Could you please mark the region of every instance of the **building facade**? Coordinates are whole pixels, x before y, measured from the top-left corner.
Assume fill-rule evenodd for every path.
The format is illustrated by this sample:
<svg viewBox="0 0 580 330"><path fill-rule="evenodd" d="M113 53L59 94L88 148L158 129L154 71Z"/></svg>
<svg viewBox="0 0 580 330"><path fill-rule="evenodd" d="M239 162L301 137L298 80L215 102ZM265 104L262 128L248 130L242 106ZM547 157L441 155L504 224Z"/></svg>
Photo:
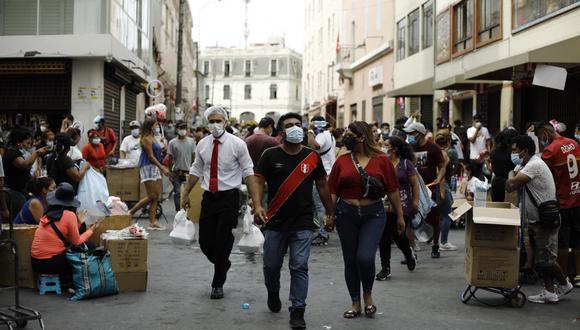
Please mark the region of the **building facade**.
<svg viewBox="0 0 580 330"><path fill-rule="evenodd" d="M107 125L120 134L137 115L137 109L142 109L146 102L145 85L152 75L152 64L150 10L150 0L121 1L117 0L86 0L82 1L62 0L0 0L0 84L0 121L4 129L19 125L37 126L40 120L47 120L53 130L58 130L64 115L69 113L86 125L91 125L95 115L104 115ZM86 141L85 133L82 141Z"/></svg>
<svg viewBox="0 0 580 330"><path fill-rule="evenodd" d="M459 119L470 126L473 114L480 113L491 132L495 133L504 128L511 126L521 130L531 121L555 119L568 125L568 134L573 134L569 128L580 121L577 101L580 94L580 54L577 50L580 45L580 0L544 0L540 1L518 0L452 0L422 1L396 0L397 58L395 65L395 88L390 94L406 103L419 97L421 101L429 95L434 95L432 104L423 109L424 102L420 102L420 108L431 121L438 116L449 122ZM547 65L554 66L565 70L565 89L549 88L534 84L534 78L541 80L536 69ZM419 36L414 35L414 22L419 17ZM433 42L429 47L423 47L422 40L432 38ZM425 6L433 6L434 14L425 15ZM417 52L410 51L417 40L421 46ZM411 76L412 68L423 68ZM433 24L432 30L423 24Z"/></svg>
<svg viewBox="0 0 580 330"><path fill-rule="evenodd" d="M207 105L221 105L229 109L231 115L241 122L248 121L259 121L262 117L269 116L277 119L281 115L287 112L301 112L302 56L295 51L284 47L284 39L272 39L269 43L251 45L247 48L207 48L201 51L199 59L199 70L203 76L203 83L200 80L200 89L203 84L203 99Z"/></svg>

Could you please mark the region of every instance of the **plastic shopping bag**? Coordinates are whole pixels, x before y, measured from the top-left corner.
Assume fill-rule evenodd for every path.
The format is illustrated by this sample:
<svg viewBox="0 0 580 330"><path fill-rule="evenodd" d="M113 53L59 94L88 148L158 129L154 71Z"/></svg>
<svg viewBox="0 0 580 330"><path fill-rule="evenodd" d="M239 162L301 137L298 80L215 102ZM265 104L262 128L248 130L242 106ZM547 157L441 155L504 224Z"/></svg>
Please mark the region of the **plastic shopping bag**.
<svg viewBox="0 0 580 330"><path fill-rule="evenodd" d="M186 210L182 209L177 212L175 216L173 225L173 229L169 235L173 243L180 245L190 245L194 242L195 238L195 228L193 223L187 219L187 215Z"/></svg>
<svg viewBox="0 0 580 330"><path fill-rule="evenodd" d="M106 180L104 176L91 167L85 174L79 184L76 198L80 201L81 204L79 208L90 211L95 211L100 210L99 206L97 202L100 201L104 203L108 200L109 194Z"/></svg>
<svg viewBox="0 0 580 330"><path fill-rule="evenodd" d="M424 242L428 241L433 235L433 229L425 220L432 208L436 206L431 197L432 194L429 188L427 188L421 176L418 173L417 176L419 182L420 192L418 208L418 212L414 216L412 220L412 227L413 227L415 236L419 241Z"/></svg>
<svg viewBox="0 0 580 330"><path fill-rule="evenodd" d="M249 208L247 208L244 215L243 228L243 234L238 244L240 251L247 253L255 253L260 252L263 246L265 239L261 231L258 227L253 224L253 216L252 216Z"/></svg>

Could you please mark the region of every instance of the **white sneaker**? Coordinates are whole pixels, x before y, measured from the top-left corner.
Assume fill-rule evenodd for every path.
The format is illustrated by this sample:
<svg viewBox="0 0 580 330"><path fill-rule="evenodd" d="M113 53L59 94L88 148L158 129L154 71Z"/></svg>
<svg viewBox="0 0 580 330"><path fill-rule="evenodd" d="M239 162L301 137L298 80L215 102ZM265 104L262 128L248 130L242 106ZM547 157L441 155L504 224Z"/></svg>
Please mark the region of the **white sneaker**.
<svg viewBox="0 0 580 330"><path fill-rule="evenodd" d="M455 251L457 250L457 246L454 245L449 242L446 243L441 245L440 244L439 250L442 251Z"/></svg>
<svg viewBox="0 0 580 330"><path fill-rule="evenodd" d="M558 303L559 299L558 294L554 293L552 293L544 289L538 295L532 296L528 296L527 300L532 303L538 303L540 304L551 303L553 304Z"/></svg>
<svg viewBox="0 0 580 330"><path fill-rule="evenodd" d="M566 278L566 285L558 285L556 292L558 296L558 298L560 298L565 295L566 295L572 291L574 287L572 283L570 282L569 278Z"/></svg>

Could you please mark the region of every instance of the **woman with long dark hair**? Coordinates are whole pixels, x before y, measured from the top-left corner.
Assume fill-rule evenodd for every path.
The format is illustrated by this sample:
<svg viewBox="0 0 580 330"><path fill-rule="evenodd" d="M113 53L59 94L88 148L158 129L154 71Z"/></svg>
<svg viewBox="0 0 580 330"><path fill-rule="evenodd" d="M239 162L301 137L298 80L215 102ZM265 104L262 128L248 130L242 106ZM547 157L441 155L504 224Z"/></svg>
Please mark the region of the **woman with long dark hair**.
<svg viewBox="0 0 580 330"><path fill-rule="evenodd" d="M410 271L414 270L416 265L416 257L411 250L410 243L408 237L409 232L413 235L412 227L409 225L413 214L417 211L419 200L419 183L414 165L415 157L411 146L397 137L391 136L384 139L384 145L386 148L386 153L395 168L397 179L399 184L400 200L406 227L405 233L397 234L397 216L392 204L386 205L386 225L381 238L379 248L382 269L376 276L376 280L385 280L391 276L390 260L391 258L391 244L393 240L399 248L404 254L407 267Z"/></svg>
<svg viewBox="0 0 580 330"><path fill-rule="evenodd" d="M161 190L161 173L169 177L172 173L162 163L162 154L161 147L155 137L155 133L159 126L156 120L152 118L147 118L144 122L142 128L141 140L140 140L142 151L139 162L141 183L144 183L147 192L147 196L134 205L129 212L132 215L144 206L149 204L149 225L148 230L165 230L165 227L158 224L156 218L157 206Z"/></svg>
<svg viewBox="0 0 580 330"><path fill-rule="evenodd" d="M384 205L381 199L386 194L395 210L397 222L398 234L404 233L405 225L400 202L399 186L393 165L385 154L381 150L374 137L370 127L366 122L357 121L349 125L343 140L346 147L350 152L339 157L334 164L329 179L329 186L337 211L336 227L340 237L345 267L345 279L352 302L352 308L346 311L343 316L348 319L360 316L363 310L361 306L361 282L363 287L364 312L366 316L373 317L377 310L372 297L372 289L375 276L375 256L386 222Z"/></svg>
<svg viewBox="0 0 580 330"><path fill-rule="evenodd" d="M21 210L16 215L13 221L14 224L38 224L41 217L42 217L48 206L46 198L48 193L56 189L56 185L53 179L49 177L44 176L42 177L33 178L27 185L28 191L34 196L27 201L26 201Z"/></svg>
<svg viewBox="0 0 580 330"><path fill-rule="evenodd" d="M52 177L57 185L64 182L70 183L76 193L80 182L90 167L90 163L86 162L80 170L79 168L68 155L71 147L74 146L74 142L68 133L58 133L55 138L55 154L47 158L47 170L48 176Z"/></svg>

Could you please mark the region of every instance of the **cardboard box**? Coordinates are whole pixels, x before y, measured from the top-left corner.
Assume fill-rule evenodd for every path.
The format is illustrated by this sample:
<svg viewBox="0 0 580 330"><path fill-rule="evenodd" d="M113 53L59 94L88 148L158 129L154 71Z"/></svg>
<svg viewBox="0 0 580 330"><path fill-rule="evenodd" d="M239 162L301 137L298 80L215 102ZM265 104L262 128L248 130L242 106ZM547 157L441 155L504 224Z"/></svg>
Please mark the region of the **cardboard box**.
<svg viewBox="0 0 580 330"><path fill-rule="evenodd" d="M110 196L116 196L120 198L124 201L138 201L141 195L139 167L131 168L125 168L121 169L112 167L107 167L107 183Z"/></svg>
<svg viewBox="0 0 580 330"><path fill-rule="evenodd" d="M38 226L36 225L14 225L14 237L17 247L17 254L19 265L19 286L27 288L36 288L36 279L31 264L31 248L33 239ZM14 259L9 245L2 245L0 248L0 285L5 286L12 286L15 284L14 273ZM5 224L2 227L1 239L9 239L9 225Z"/></svg>
<svg viewBox="0 0 580 330"><path fill-rule="evenodd" d="M473 286L507 288L514 288L518 285L519 269L519 263L520 249L514 249L483 248L479 247L466 247L465 264L465 278L468 284Z"/></svg>
<svg viewBox="0 0 580 330"><path fill-rule="evenodd" d="M517 249L519 245L518 233L520 224L520 214L519 209L512 204L508 203L496 203L488 202L485 207L475 207L466 213L466 218L465 243L467 247L489 247L507 249Z"/></svg>
<svg viewBox="0 0 580 330"><path fill-rule="evenodd" d="M115 273L136 272L147 272L148 240L116 239L108 239L104 241L106 247L110 252L112 269Z"/></svg>
<svg viewBox="0 0 580 330"><path fill-rule="evenodd" d="M204 191L201 187L201 180L198 181L191 191L189 197L190 207L187 211L187 215L188 219L195 223L199 223L199 221L201 210L201 206L202 196ZM182 186L181 192L183 195L184 186Z"/></svg>
<svg viewBox="0 0 580 330"><path fill-rule="evenodd" d="M94 230L93 235L89 238L88 242L89 242L96 246L100 246L102 244L101 239L101 235L108 230L118 230L123 229L130 226L133 222L131 215L118 215L114 216L105 217L98 225Z"/></svg>
<svg viewBox="0 0 580 330"><path fill-rule="evenodd" d="M115 273L116 283L117 281L117 286L120 292L135 292L146 291L147 288L148 274L147 272L121 272Z"/></svg>

